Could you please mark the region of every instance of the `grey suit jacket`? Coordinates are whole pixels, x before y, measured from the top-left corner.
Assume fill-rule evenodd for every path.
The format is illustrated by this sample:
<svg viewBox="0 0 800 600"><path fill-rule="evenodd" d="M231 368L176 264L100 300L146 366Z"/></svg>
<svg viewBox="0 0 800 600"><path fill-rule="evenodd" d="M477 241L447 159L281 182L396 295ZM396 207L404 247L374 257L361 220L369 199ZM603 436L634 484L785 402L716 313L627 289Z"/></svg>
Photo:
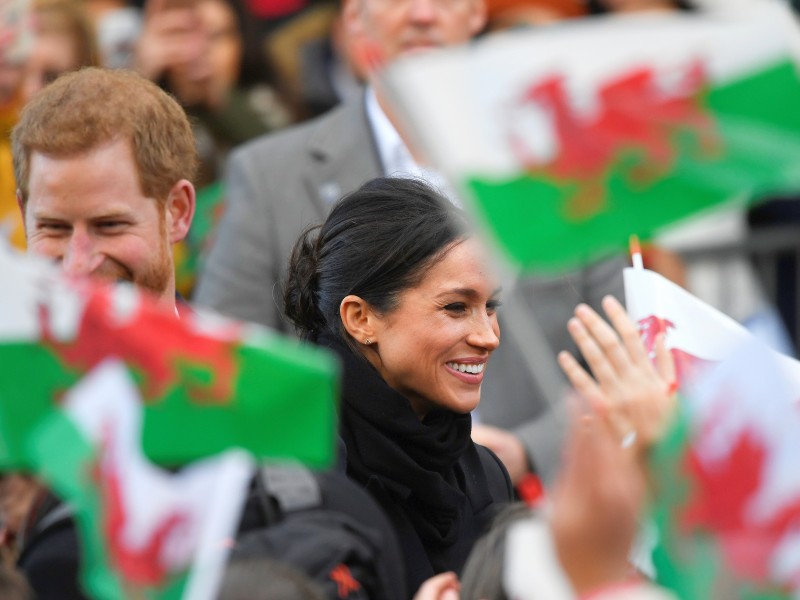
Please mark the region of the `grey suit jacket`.
<svg viewBox="0 0 800 600"><path fill-rule="evenodd" d="M282 315L280 288L292 249L301 232L325 219L331 207L341 196L382 173L366 116L365 107L363 102L343 105L316 119L299 126L259 138L232 152L227 175L227 205L195 292L194 301L239 319L260 323L280 330L289 331L291 327Z"/></svg>
<svg viewBox="0 0 800 600"><path fill-rule="evenodd" d="M362 101L345 104L308 123L252 141L234 152L229 163L227 208L195 293L195 302L240 319L261 323L286 332L291 328L282 315L280 288L294 243L305 228L322 222L335 200L383 172ZM521 438L536 470L548 481L558 466L565 421L561 391L549 390L547 399L521 359L524 342L509 336L510 325L501 317L502 343L491 359L484 382L479 412L482 421L514 431ZM565 326L576 304L583 301L596 306L606 292L622 298L622 259L600 262L577 272L553 278L532 278L524 281L517 291L520 304L533 314L547 341L547 346L533 358L563 383L555 358L556 351L572 347Z"/></svg>

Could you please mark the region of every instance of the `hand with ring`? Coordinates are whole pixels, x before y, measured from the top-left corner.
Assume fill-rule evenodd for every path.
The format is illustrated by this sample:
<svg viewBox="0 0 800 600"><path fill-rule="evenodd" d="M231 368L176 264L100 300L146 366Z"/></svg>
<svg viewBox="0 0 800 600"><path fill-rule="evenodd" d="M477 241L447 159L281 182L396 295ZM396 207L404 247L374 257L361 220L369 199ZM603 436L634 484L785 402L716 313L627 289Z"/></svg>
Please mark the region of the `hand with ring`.
<svg viewBox="0 0 800 600"><path fill-rule="evenodd" d="M609 295L603 299L603 306L611 325L584 303L575 308L575 317L568 322L568 329L591 370L591 376L569 352L561 352L558 357L559 364L575 389L590 405L598 415L605 417L616 432L622 445L642 451L647 450L662 437L673 415L676 406L675 389L676 370L672 355L666 348L663 333L656 338L656 354L655 365L650 359L636 327L618 301Z"/></svg>

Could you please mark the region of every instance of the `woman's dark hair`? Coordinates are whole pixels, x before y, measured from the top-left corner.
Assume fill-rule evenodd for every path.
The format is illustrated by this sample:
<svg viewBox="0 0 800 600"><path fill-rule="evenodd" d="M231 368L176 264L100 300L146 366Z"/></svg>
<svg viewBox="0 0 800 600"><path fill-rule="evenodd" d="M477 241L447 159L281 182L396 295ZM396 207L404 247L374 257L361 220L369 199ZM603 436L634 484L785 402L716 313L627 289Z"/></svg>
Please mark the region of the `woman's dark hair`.
<svg viewBox="0 0 800 600"><path fill-rule="evenodd" d="M463 214L451 207L450 203L420 179L378 178L368 182L336 204L325 222L304 232L294 247L284 288L285 313L300 334L307 335L329 332L349 342L339 315L340 303L349 294L357 295L381 313L389 312L396 306L398 294L419 282L430 267L451 247L466 236L467 223Z"/></svg>

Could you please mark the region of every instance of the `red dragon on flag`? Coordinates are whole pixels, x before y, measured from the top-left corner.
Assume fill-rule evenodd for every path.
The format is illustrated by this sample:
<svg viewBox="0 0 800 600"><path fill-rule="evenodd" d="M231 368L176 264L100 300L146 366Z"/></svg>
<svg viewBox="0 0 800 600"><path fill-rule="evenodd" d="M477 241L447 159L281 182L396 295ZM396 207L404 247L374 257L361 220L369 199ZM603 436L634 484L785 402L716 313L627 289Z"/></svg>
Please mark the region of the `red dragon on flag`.
<svg viewBox="0 0 800 600"><path fill-rule="evenodd" d="M528 86L520 95L519 106L535 105L549 114L557 146L555 157L544 163L530 149L529 142L518 135L516 127L511 129L510 142L524 166L532 174L548 177L578 186L566 207L567 215L576 220L588 219L604 209L607 199L606 178L612 165L632 153L638 154L638 162L628 169L631 183L643 185L662 176L670 170L678 154L673 137L682 130L695 134L702 152L709 153L718 150L719 142L714 119L704 107L700 95L707 80L702 62L694 61L678 74L668 87L660 82L661 74L651 67L633 69L603 84L597 91L597 109L591 113L576 110L571 102L564 77L556 75L540 80Z"/></svg>

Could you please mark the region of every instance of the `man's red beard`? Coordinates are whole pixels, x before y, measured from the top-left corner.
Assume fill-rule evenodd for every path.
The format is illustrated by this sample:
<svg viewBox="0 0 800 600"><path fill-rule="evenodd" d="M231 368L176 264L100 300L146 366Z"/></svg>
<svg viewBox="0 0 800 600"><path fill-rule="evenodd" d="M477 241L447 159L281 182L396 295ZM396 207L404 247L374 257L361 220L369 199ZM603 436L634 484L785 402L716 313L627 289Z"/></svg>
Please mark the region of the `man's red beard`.
<svg viewBox="0 0 800 600"><path fill-rule="evenodd" d="M92 276L101 279L109 281L126 281L161 298L171 286L174 270L174 266L170 247L167 241L165 220L162 215L159 224L159 241L158 256L142 270L134 273L128 266L113 259L107 257L97 270L93 271Z"/></svg>

